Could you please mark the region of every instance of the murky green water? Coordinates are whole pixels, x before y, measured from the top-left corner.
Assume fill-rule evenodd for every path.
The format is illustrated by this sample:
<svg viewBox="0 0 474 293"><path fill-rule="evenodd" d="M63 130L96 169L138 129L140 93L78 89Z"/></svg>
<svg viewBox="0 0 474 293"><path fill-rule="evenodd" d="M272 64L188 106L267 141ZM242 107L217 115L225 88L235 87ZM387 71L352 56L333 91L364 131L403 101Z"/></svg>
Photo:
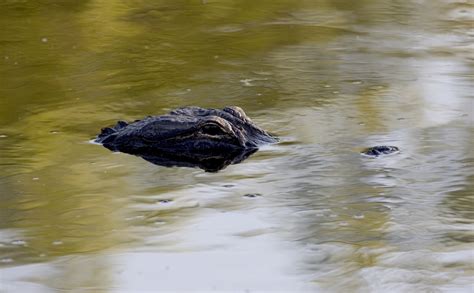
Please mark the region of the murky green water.
<svg viewBox="0 0 474 293"><path fill-rule="evenodd" d="M473 279L474 161L473 54L472 1L342 1L143 1L10 1L0 2L0 247L0 290L7 292L45 292L71 290L94 292L129 292L167 290L268 290L340 292L471 292ZM282 138L280 143L265 147L242 164L230 166L218 173L206 173L199 169L158 167L134 156L113 153L88 141L103 127L119 119L132 120L186 105L221 108L227 105L240 105L257 124ZM359 155L361 148L381 144L397 145L402 153L374 160Z"/></svg>

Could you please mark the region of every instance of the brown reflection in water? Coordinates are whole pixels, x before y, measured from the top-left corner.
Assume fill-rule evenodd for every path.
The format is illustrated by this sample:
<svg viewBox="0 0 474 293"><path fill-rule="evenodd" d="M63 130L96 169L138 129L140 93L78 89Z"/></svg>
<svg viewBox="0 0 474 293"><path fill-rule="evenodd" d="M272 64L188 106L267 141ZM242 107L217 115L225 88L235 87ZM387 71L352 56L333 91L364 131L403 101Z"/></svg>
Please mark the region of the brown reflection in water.
<svg viewBox="0 0 474 293"><path fill-rule="evenodd" d="M50 123L37 123L38 116L31 116L32 120L24 119L21 126L16 128L23 136L11 147L10 152L21 152L22 157L32 158L27 162L27 170L19 174L13 174L5 184L6 190L5 197L1 204L2 209L9 211L1 222L3 226L20 230L19 237L27 242L23 252L29 260L40 261L45 257L97 251L113 246L122 241L126 241L123 236L118 237L117 230L123 227L122 219L123 215L119 208L123 205L123 196L127 195L126 188L116 189L126 184L119 179L111 181L103 180L107 173L121 174L113 169L96 169L102 163L94 156L89 156L92 147L84 140L80 141L67 132L51 133ZM61 121L67 114L63 112L43 112L41 121Z"/></svg>

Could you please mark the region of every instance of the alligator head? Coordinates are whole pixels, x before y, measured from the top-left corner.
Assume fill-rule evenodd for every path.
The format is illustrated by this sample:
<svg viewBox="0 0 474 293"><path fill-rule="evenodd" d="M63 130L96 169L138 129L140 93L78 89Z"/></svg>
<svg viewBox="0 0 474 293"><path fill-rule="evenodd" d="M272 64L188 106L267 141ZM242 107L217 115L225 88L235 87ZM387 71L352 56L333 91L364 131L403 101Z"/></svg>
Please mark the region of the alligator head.
<svg viewBox="0 0 474 293"><path fill-rule="evenodd" d="M166 166L197 166L209 171L216 171L232 163L238 163L257 150L260 145L277 141L276 138L254 124L240 107L227 107L221 110L217 109L205 109L197 107L185 107L171 111L168 115L158 116L150 116L132 123L120 121L113 127L103 128L95 141L108 149L140 156L153 163Z"/></svg>

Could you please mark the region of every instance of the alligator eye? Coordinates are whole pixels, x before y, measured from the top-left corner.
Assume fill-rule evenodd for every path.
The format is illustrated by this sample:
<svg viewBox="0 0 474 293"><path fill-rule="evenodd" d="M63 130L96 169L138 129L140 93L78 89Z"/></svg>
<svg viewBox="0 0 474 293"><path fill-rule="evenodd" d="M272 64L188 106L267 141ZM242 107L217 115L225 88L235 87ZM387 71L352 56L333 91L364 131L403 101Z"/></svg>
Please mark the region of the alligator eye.
<svg viewBox="0 0 474 293"><path fill-rule="evenodd" d="M202 132L202 133L213 136L220 135L222 135L226 133L218 126L214 124L206 124L208 125L204 125L201 130Z"/></svg>

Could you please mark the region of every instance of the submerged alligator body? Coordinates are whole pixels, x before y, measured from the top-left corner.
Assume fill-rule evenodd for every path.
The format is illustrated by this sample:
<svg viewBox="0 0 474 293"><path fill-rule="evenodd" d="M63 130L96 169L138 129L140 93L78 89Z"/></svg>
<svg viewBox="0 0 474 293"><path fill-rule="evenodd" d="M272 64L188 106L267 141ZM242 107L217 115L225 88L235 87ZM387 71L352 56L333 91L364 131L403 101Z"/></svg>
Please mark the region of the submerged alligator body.
<svg viewBox="0 0 474 293"><path fill-rule="evenodd" d="M94 141L111 150L137 155L155 164L166 166L176 166L199 167L207 171L217 171L224 168L228 165L241 162L257 150L260 145L277 142L276 138L254 124L241 108L233 106L222 109L207 109L196 107L189 107L179 108L161 116L151 116L129 123L122 121L118 121L115 126L104 128Z"/></svg>
<svg viewBox="0 0 474 293"><path fill-rule="evenodd" d="M365 149L362 153L364 155L373 157L377 157L381 155L386 155L394 153L399 152L399 148L395 146L388 146L383 145L379 146L376 146Z"/></svg>

